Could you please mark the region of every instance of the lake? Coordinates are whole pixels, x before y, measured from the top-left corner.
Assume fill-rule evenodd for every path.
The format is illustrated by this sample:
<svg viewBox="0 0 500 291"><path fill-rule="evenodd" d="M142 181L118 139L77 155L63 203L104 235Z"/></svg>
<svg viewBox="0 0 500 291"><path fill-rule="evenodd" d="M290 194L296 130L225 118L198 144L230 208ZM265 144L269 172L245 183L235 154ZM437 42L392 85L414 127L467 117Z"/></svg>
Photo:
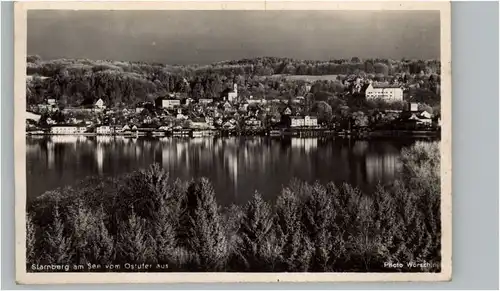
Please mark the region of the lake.
<svg viewBox="0 0 500 291"><path fill-rule="evenodd" d="M249 200L257 189L266 199L273 200L279 195L283 185L287 185L293 178L313 182L317 180L324 183L332 181L337 183L348 182L367 192L372 192L378 183L388 183L397 178L400 167L399 156L403 147L411 146L416 139L392 139L360 140L336 138L296 138L250 137L156 138L133 138L102 136L28 136L26 140L27 168L27 199L31 200L47 191L63 186L71 185L89 176L100 175L118 175L146 167L155 162L160 164L173 177L189 180L194 177L206 177L211 180L215 189L218 202L224 206L233 203L242 204Z"/></svg>

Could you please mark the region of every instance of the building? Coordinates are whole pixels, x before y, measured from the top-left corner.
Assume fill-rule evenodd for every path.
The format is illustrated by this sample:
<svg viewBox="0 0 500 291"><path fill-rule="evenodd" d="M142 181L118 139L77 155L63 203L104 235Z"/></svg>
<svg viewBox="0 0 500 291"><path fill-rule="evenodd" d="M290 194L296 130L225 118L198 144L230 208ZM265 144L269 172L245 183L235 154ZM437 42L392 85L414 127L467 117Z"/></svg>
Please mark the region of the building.
<svg viewBox="0 0 500 291"><path fill-rule="evenodd" d="M173 109L179 107L181 104L181 100L173 98L169 98L159 97L155 100L155 103L156 107L160 108L169 109Z"/></svg>
<svg viewBox="0 0 500 291"><path fill-rule="evenodd" d="M304 126L309 127L314 127L318 126L318 124L317 117L313 116L305 116L304 119Z"/></svg>
<svg viewBox="0 0 500 291"><path fill-rule="evenodd" d="M291 116L290 118L290 122L289 126L292 128L300 127L304 127L305 125L305 119L303 117L299 116Z"/></svg>
<svg viewBox="0 0 500 291"><path fill-rule="evenodd" d="M226 101L223 106L224 108L224 110L229 111L233 109L231 103L230 105L229 101Z"/></svg>
<svg viewBox="0 0 500 291"><path fill-rule="evenodd" d="M80 134L86 132L86 127L74 125L55 125L50 128L50 132L53 134Z"/></svg>
<svg viewBox="0 0 500 291"><path fill-rule="evenodd" d="M213 99L211 98L202 98L198 100L199 104L207 105L213 103Z"/></svg>
<svg viewBox="0 0 500 291"><path fill-rule="evenodd" d="M237 83L233 85L233 90L229 92L228 91L227 100L230 102L232 102L237 99L238 95Z"/></svg>
<svg viewBox="0 0 500 291"><path fill-rule="evenodd" d="M290 107L286 107L286 108L282 113L282 115L291 115L292 113L292 111Z"/></svg>
<svg viewBox="0 0 500 291"><path fill-rule="evenodd" d="M408 106L408 111L413 112L417 112L418 110L418 103L409 103Z"/></svg>
<svg viewBox="0 0 500 291"><path fill-rule="evenodd" d="M42 112L46 112L50 113L56 111L57 111L58 108L56 99L52 98L48 98L46 101L46 103L38 104L37 106L39 111Z"/></svg>
<svg viewBox="0 0 500 291"><path fill-rule="evenodd" d="M103 100L100 98L95 102L94 107L97 109L101 109L101 110L106 108L106 107Z"/></svg>
<svg viewBox="0 0 500 291"><path fill-rule="evenodd" d="M245 112L248 110L248 106L249 106L248 102L243 102L245 103L241 103L239 107L239 110Z"/></svg>
<svg viewBox="0 0 500 291"><path fill-rule="evenodd" d="M205 119L207 124L210 126L208 127L213 127L214 122L214 118L210 117L206 117Z"/></svg>
<svg viewBox="0 0 500 291"><path fill-rule="evenodd" d="M179 119L184 119L184 120L188 119L188 116L187 115L183 113L183 111L179 108L177 111L177 113L176 118Z"/></svg>
<svg viewBox="0 0 500 291"><path fill-rule="evenodd" d="M409 112L403 116L402 120L403 124L405 124L408 126L416 125L417 126L421 125L426 126L432 126L433 121L432 116L432 114L431 114L426 111L421 111L423 112Z"/></svg>
<svg viewBox="0 0 500 291"><path fill-rule="evenodd" d="M371 83L366 87L365 94L366 99L381 99L385 101L391 102L396 101L403 101L403 90L400 86L386 85L379 85Z"/></svg>
<svg viewBox="0 0 500 291"><path fill-rule="evenodd" d="M430 119L432 118L432 114L426 111L422 111L421 113L420 111L420 115L419 117L421 118Z"/></svg>
<svg viewBox="0 0 500 291"><path fill-rule="evenodd" d="M31 112L26 111L25 115L25 119L27 120L31 120L35 122L39 122L39 121L41 117L42 116Z"/></svg>
<svg viewBox="0 0 500 291"><path fill-rule="evenodd" d="M194 99L187 97L189 98L184 98L181 103L184 105L188 106L189 105L194 101Z"/></svg>
<svg viewBox="0 0 500 291"><path fill-rule="evenodd" d="M248 127L262 127L262 121L256 117L254 116L249 116L245 121L245 125Z"/></svg>
<svg viewBox="0 0 500 291"><path fill-rule="evenodd" d="M105 125L101 125L101 126L96 127L96 133L99 134L111 134L112 132L112 128L109 126Z"/></svg>
<svg viewBox="0 0 500 291"><path fill-rule="evenodd" d="M294 104L295 103L297 103L301 104L305 102L305 97L301 96L297 96L297 97L293 99Z"/></svg>
<svg viewBox="0 0 500 291"><path fill-rule="evenodd" d="M236 120L232 118L229 119L227 119L224 123L223 121L222 127L225 129L234 129L236 128L236 124L237 124Z"/></svg>
<svg viewBox="0 0 500 291"><path fill-rule="evenodd" d="M205 118L193 118L190 123L190 126L193 128L201 129L202 128L207 128L209 127L208 123L207 123Z"/></svg>

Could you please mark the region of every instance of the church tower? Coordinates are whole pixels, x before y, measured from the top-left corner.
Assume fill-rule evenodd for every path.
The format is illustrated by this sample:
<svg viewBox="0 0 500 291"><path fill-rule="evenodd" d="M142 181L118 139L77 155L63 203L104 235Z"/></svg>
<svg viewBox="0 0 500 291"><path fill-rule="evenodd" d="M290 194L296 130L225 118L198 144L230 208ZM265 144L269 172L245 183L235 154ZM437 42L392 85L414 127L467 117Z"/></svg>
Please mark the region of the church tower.
<svg viewBox="0 0 500 291"><path fill-rule="evenodd" d="M228 101L231 102L232 102L237 99L238 96L237 91L237 85L236 82L233 86L233 91L228 93Z"/></svg>

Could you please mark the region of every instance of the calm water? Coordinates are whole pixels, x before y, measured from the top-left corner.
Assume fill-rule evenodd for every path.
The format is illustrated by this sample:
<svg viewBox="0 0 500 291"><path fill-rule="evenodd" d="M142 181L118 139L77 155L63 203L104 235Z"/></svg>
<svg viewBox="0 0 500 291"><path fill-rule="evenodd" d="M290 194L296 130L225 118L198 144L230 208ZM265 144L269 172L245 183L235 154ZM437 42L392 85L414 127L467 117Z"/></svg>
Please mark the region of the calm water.
<svg viewBox="0 0 500 291"><path fill-rule="evenodd" d="M397 178L400 165L398 159L402 148L413 144L416 140L372 140L371 141L325 138L282 138L254 137L162 138L158 139L144 138L135 139L118 137L51 136L53 137L27 137L27 180L28 199L33 199L46 191L62 186L71 185L88 176L97 175L115 175L146 167L153 162L160 163L172 176L188 180L194 177L204 176L210 178L216 191L218 202L222 204L245 203L256 189L268 199L274 199L279 193L283 185L288 184L293 177L312 182L318 180L322 182L349 182L368 192L372 190L378 182L387 183Z"/></svg>

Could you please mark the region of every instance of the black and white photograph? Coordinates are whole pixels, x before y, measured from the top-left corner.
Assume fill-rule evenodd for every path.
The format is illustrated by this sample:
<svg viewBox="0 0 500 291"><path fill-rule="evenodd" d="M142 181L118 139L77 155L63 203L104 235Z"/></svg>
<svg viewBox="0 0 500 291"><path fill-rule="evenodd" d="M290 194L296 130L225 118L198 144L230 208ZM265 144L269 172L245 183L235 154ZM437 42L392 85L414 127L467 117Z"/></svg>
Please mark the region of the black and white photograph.
<svg viewBox="0 0 500 291"><path fill-rule="evenodd" d="M17 238L18 271L43 281L84 274L123 283L137 275L175 273L200 274L218 272L211 280L224 280L222 276L253 274L262 280L273 273L290 274L284 280L305 274L341 275L375 274L371 280L390 280L392 275L425 280L449 280L451 276L451 89L449 55L449 3L334 2L326 9L297 1L293 9L245 5L242 1L231 6L211 5L212 9L182 8L155 9L152 2L139 9L140 3L104 5L85 3L46 6L41 3L24 3L16 35L22 49L16 50L16 65L22 64L16 100L16 210L22 225Z"/></svg>

